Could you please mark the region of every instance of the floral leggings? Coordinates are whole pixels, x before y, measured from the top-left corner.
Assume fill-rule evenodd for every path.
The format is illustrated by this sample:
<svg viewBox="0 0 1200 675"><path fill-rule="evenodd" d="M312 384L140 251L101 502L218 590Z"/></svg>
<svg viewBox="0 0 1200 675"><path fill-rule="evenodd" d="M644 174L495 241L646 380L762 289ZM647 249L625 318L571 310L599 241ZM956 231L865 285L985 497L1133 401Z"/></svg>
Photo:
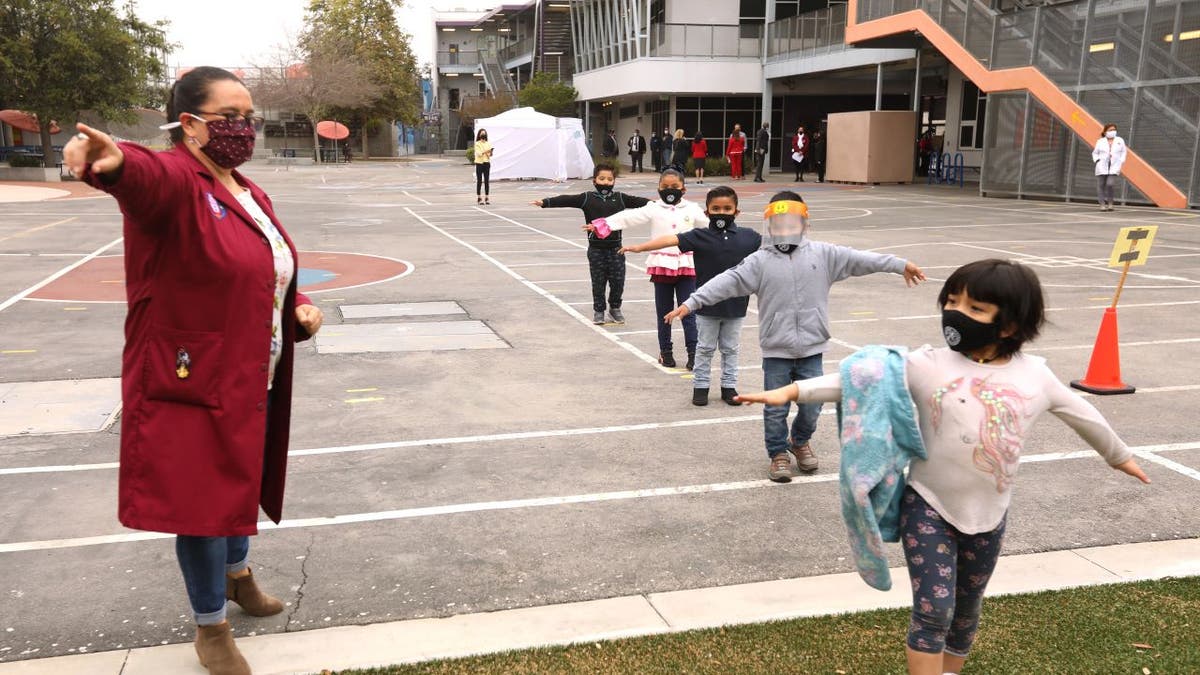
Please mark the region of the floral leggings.
<svg viewBox="0 0 1200 675"><path fill-rule="evenodd" d="M929 653L945 652L955 656L966 657L976 636L984 592L999 557L1007 515L994 531L965 535L950 524L910 486L904 491L900 513L901 536L913 590L913 606L906 644L915 651Z"/></svg>

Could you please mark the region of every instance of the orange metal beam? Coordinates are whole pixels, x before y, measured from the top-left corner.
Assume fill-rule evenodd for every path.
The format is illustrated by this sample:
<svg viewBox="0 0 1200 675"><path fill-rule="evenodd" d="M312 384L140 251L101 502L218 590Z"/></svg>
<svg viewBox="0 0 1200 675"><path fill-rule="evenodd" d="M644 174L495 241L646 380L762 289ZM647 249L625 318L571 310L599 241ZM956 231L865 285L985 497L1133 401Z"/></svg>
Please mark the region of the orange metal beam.
<svg viewBox="0 0 1200 675"><path fill-rule="evenodd" d="M991 70L985 67L956 39L923 10L913 10L861 23L857 21L857 0L849 0L845 38L846 44L914 31L918 32L933 45L979 88L985 92L1027 90L1090 147L1101 134L1103 125L1060 89L1037 68L1027 67ZM1146 196L1160 207L1187 208L1187 196L1130 148L1122 174Z"/></svg>

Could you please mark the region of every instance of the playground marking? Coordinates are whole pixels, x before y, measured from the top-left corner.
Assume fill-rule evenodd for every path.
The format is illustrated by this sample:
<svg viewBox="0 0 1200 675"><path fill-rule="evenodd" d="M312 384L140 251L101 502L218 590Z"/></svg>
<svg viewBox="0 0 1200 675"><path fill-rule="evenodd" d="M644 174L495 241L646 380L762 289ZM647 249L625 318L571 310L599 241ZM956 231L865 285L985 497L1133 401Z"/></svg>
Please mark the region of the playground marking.
<svg viewBox="0 0 1200 675"><path fill-rule="evenodd" d="M618 345L638 358L660 370L660 372L668 372L655 358L597 326L567 303L523 276L472 243L460 238L427 220L410 208L404 207L409 214L431 228L472 251L530 289L548 300L593 332ZM574 243L556 236L547 234L547 236L575 245ZM535 228L527 228L536 232ZM496 216L507 220L503 216Z"/></svg>
<svg viewBox="0 0 1200 675"><path fill-rule="evenodd" d="M258 523L259 530L291 529L388 521L448 515L558 506L737 491L768 488L785 489L791 486L838 482L839 473L830 473L793 477L791 483L781 484L765 479L615 491L492 501L463 503L283 520L278 524L267 521ZM171 534L149 532L127 532L116 534L34 541L23 541L0 544L0 554L44 550L72 548L105 544L125 543L175 537ZM1157 451L1200 449L1200 442L1132 447L1135 455L1200 480L1200 472L1158 456ZM1038 463L1097 457L1095 451L1089 450L1028 455L1020 457L1020 463Z"/></svg>
<svg viewBox="0 0 1200 675"><path fill-rule="evenodd" d="M432 205L431 203L421 198L414 195L407 191L403 191L403 194L411 198L421 202L426 205Z"/></svg>
<svg viewBox="0 0 1200 675"><path fill-rule="evenodd" d="M77 261L53 274L34 285L12 296L0 304L0 311L5 310L28 295L44 287L91 260L98 257L105 251L123 241L123 237L120 237L94 251Z"/></svg>
<svg viewBox="0 0 1200 675"><path fill-rule="evenodd" d="M79 217L73 216L61 220L38 226L10 235L0 237L0 242L23 237L27 235L75 220Z"/></svg>

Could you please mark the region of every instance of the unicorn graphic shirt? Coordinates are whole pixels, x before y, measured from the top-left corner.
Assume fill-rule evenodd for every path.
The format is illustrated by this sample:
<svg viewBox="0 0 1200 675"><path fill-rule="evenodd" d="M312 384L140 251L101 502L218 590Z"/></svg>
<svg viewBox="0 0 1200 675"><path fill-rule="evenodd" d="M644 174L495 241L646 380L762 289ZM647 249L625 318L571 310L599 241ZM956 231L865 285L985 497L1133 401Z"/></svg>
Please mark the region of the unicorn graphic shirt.
<svg viewBox="0 0 1200 675"><path fill-rule="evenodd" d="M918 409L921 432L928 458L911 460L908 483L955 528L966 534L988 532L998 527L1007 510L1025 439L1036 418L1047 410L1065 422L1112 466L1128 460L1133 455L1096 408L1059 381L1042 358L1017 353L1003 365L981 364L949 349L926 346L908 354L908 386Z"/></svg>
<svg viewBox="0 0 1200 675"><path fill-rule="evenodd" d="M267 385L270 390L274 377L274 373L282 352L283 317L282 312L295 267L293 256L283 236L270 219L254 200L248 189L235 196L238 202L254 220L267 239L270 246L275 268L275 280L272 309L272 323L270 341L270 355Z"/></svg>

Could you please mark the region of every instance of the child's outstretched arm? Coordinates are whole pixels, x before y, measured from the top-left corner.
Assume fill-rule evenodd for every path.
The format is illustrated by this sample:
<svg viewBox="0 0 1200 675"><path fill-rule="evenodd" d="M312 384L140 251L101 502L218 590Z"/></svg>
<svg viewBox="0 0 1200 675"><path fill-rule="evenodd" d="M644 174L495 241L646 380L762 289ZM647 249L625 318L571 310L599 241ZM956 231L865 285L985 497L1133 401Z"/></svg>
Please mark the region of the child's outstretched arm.
<svg viewBox="0 0 1200 675"><path fill-rule="evenodd" d="M633 244L622 247L618 253L638 253L666 248L679 245L679 239L677 235L672 234L668 234L640 244Z"/></svg>
<svg viewBox="0 0 1200 675"><path fill-rule="evenodd" d="M831 282L841 281L851 276L860 276L881 272L890 272L903 275L907 286L911 287L926 279L924 273L916 264L892 255L859 250L843 246L831 246L826 249L828 260L827 264Z"/></svg>
<svg viewBox="0 0 1200 675"><path fill-rule="evenodd" d="M627 209L605 218L600 218L584 225L583 229L587 231L595 231L600 238L606 238L609 231L623 230L631 226L649 225L652 221L652 209L656 208L652 203L636 209Z"/></svg>
<svg viewBox="0 0 1200 675"><path fill-rule="evenodd" d="M687 300L673 311L664 316L664 322L670 324L675 318L681 318L692 312L730 298L749 295L758 292L761 279L761 259L752 254L736 266L725 271L710 280L691 294Z"/></svg>
<svg viewBox="0 0 1200 675"><path fill-rule="evenodd" d="M1050 412L1068 425L1114 468L1136 478L1145 484L1151 482L1136 461L1132 453L1097 409L1090 403L1063 385L1049 369L1045 368L1045 379L1044 388L1050 400Z"/></svg>
<svg viewBox="0 0 1200 675"><path fill-rule="evenodd" d="M801 403L830 402L836 402L841 400L842 392L840 373L834 372L820 377L797 381L780 388L763 392L748 393L737 396L735 400L744 403L758 403L777 406L792 401L796 401Z"/></svg>
<svg viewBox="0 0 1200 675"><path fill-rule="evenodd" d="M587 192L574 195L559 195L543 199L531 201L529 204L543 208L582 208L587 195Z"/></svg>

